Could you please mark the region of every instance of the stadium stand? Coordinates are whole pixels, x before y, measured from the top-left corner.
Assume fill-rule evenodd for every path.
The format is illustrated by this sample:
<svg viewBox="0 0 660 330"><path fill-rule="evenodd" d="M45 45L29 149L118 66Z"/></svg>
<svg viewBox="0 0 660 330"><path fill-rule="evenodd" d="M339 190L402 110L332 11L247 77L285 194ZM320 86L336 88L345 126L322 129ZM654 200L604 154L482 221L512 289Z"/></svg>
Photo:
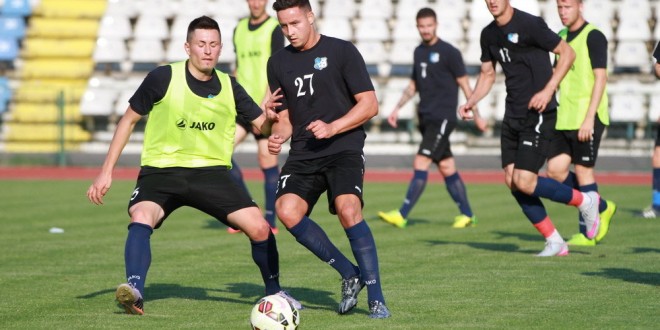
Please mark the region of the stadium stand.
<svg viewBox="0 0 660 330"><path fill-rule="evenodd" d="M231 36L238 19L250 13L243 2L232 0L0 0L0 72L4 81L0 80L0 111L2 115L2 140L5 150L52 151L59 102L63 103L67 127L69 146L75 149L83 142L91 144L106 141L116 119L125 111L128 99L148 70L160 64L184 59L185 28L191 19L203 14L217 18L223 33L223 49L218 67L231 73L235 57ZM439 36L461 50L473 82L481 64L479 39L482 28L493 20L482 0L312 0L320 33L351 41L361 50L373 79L381 102L381 112L368 127L379 134L392 134L385 121L411 73L412 51L420 42L414 18L421 7L434 7L439 17ZM660 112L660 87L651 74L653 48L660 38L660 0L584 0L584 14L608 37L610 48L610 83L611 111L614 124L608 131L606 140L648 138L650 123L655 122ZM557 12L555 0L512 0L513 6L544 18L552 30L557 31L562 28ZM504 113L503 80L499 74L493 91L478 105L495 130ZM414 140L415 103L410 101L402 115L402 124L391 141L405 143ZM24 137L17 129L42 129L47 133ZM106 78L100 86L92 84L101 77ZM371 141L388 140L372 134ZM492 136L492 131L483 136Z"/></svg>

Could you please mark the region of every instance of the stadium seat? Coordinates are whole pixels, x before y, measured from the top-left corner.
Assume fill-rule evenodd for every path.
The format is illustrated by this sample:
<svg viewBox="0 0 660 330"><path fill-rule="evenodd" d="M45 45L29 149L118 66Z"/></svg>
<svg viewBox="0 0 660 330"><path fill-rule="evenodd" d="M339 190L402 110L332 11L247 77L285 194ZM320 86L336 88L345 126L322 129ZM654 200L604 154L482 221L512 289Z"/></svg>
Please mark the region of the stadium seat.
<svg viewBox="0 0 660 330"><path fill-rule="evenodd" d="M613 60L615 65L613 72L616 73L649 73L651 68L651 58L645 42L643 41L622 41L617 44L616 49L613 55Z"/></svg>
<svg viewBox="0 0 660 330"><path fill-rule="evenodd" d="M557 5L556 1L546 1L541 7L541 15L550 29L555 32L557 32L564 28L558 13Z"/></svg>
<svg viewBox="0 0 660 330"><path fill-rule="evenodd" d="M397 19L394 25L392 32L392 38L395 42L398 41L408 41L408 40L417 42L421 40L420 37L419 32L417 29L415 20L414 16L410 18L403 17Z"/></svg>
<svg viewBox="0 0 660 330"><path fill-rule="evenodd" d="M12 97L12 91L9 83L9 79L7 77L1 76L0 77L0 113L4 113L8 108L8 104Z"/></svg>
<svg viewBox="0 0 660 330"><path fill-rule="evenodd" d="M584 0L584 15L588 22L592 22L597 19L603 21L611 22L614 18L615 7L613 1L609 0Z"/></svg>
<svg viewBox="0 0 660 330"><path fill-rule="evenodd" d="M486 3L483 1L471 1L469 9L469 17L472 24L476 23L480 25L484 26L489 23L493 20L493 16L488 9Z"/></svg>
<svg viewBox="0 0 660 330"><path fill-rule="evenodd" d="M121 71L123 62L128 59L128 49L124 40L120 38L111 38L99 37L97 40L93 55L93 59L95 64L95 69L103 71Z"/></svg>
<svg viewBox="0 0 660 330"><path fill-rule="evenodd" d="M128 59L133 65L131 70L138 71L150 71L152 70L165 61L165 52L162 40L151 38L137 38L132 41L128 55Z"/></svg>
<svg viewBox="0 0 660 330"><path fill-rule="evenodd" d="M397 21L402 20L408 20L414 24L416 15L418 11L422 8L431 6L428 0L398 0L396 7L395 14Z"/></svg>
<svg viewBox="0 0 660 330"><path fill-rule="evenodd" d="M12 16L27 17L32 14L32 8L29 0L5 0L0 10L0 14L4 16Z"/></svg>
<svg viewBox="0 0 660 330"><path fill-rule="evenodd" d="M53 59L48 58L44 59L25 59L18 73L18 78L23 79L82 79L89 77L94 69L94 62L90 59L79 58L77 59L65 59L59 58Z"/></svg>
<svg viewBox="0 0 660 330"><path fill-rule="evenodd" d="M611 126L619 124L625 125L626 129L625 137L629 140L636 138L636 129L645 119L647 115L646 106L645 94L643 94L644 87L640 81L632 80L622 80L614 84L610 84L609 88L610 98L609 96Z"/></svg>
<svg viewBox="0 0 660 330"><path fill-rule="evenodd" d="M526 12L533 15L538 16L542 15L541 14L540 5L538 1L536 0L510 0L510 2L513 7ZM556 1L552 0L550 1L554 2Z"/></svg>
<svg viewBox="0 0 660 330"><path fill-rule="evenodd" d="M360 18L371 18L388 19L392 16L393 10L393 5L391 0L362 0L359 6L359 14Z"/></svg>
<svg viewBox="0 0 660 330"><path fill-rule="evenodd" d="M134 5L139 1L131 0L108 0L105 15L112 15L110 16L119 15L126 16L130 18L134 18L138 16L138 6Z"/></svg>
<svg viewBox="0 0 660 330"><path fill-rule="evenodd" d="M355 40L358 42L364 42L375 41L382 42L386 41L390 39L390 34L389 27L386 21L380 18L363 18L358 21L357 26L355 32Z"/></svg>
<svg viewBox="0 0 660 330"><path fill-rule="evenodd" d="M319 32L325 35L345 40L352 41L353 39L353 29L349 19L344 17L327 17L320 20L319 25Z"/></svg>
<svg viewBox="0 0 660 330"><path fill-rule="evenodd" d="M439 21L438 24L437 33L441 39L447 42L460 49L464 41L465 32L464 32L462 24L459 19L452 19L448 18Z"/></svg>
<svg viewBox="0 0 660 330"><path fill-rule="evenodd" d="M0 36L7 37L12 37L18 39L24 39L26 32L25 20L23 17L15 16L0 16Z"/></svg>
<svg viewBox="0 0 660 330"><path fill-rule="evenodd" d="M75 58L87 58L93 55L95 47L95 43L94 39L78 38L56 39L52 38L28 38L23 41L23 45L21 53L22 57L26 58L47 57L60 57L64 58L68 57Z"/></svg>
<svg viewBox="0 0 660 330"><path fill-rule="evenodd" d="M175 14L173 7L177 5L181 1L163 0L136 0L138 1L133 1L136 12L138 18L145 16L157 17L163 19L167 19L171 18ZM178 10L185 10L186 6L181 6ZM196 9L203 8L209 8L208 7L195 7Z"/></svg>
<svg viewBox="0 0 660 330"><path fill-rule="evenodd" d="M134 95L135 91L134 89L124 89L119 92L119 93L115 102L114 111L113 109L114 114L118 115L119 116L123 115L127 109L129 105L129 99Z"/></svg>
<svg viewBox="0 0 660 330"><path fill-rule="evenodd" d="M126 40L132 37L133 32L129 16L122 14L112 14L106 13L101 19L98 33L98 37L103 38L117 38L121 39Z"/></svg>
<svg viewBox="0 0 660 330"><path fill-rule="evenodd" d="M68 18L56 19L40 17L31 17L29 21L29 27L27 31L27 36L32 37L72 38L96 38L99 26L99 19L76 19Z"/></svg>
<svg viewBox="0 0 660 330"><path fill-rule="evenodd" d="M414 50L420 43L420 41L414 40L395 40L390 49L388 60L391 65L390 75L398 76L411 77L414 55L413 54Z"/></svg>
<svg viewBox="0 0 660 330"><path fill-rule="evenodd" d="M643 21L649 21L652 17L652 13L651 6L649 0L621 0L618 7L617 14L620 22L623 19L631 19Z"/></svg>
<svg viewBox="0 0 660 330"><path fill-rule="evenodd" d="M439 21L442 21L446 19L456 19L460 21L466 17L467 9L468 8L465 0L436 0L435 5L431 6L435 11Z"/></svg>
<svg viewBox="0 0 660 330"><path fill-rule="evenodd" d="M472 38L468 39L468 43L463 54L463 59L466 66L466 69L469 75L474 75L480 73L481 61L481 48L479 38Z"/></svg>
<svg viewBox="0 0 660 330"><path fill-rule="evenodd" d="M134 27L133 36L136 39L158 39L163 40L168 38L170 34L168 24L165 17L162 17L154 15L142 15L138 17Z"/></svg>
<svg viewBox="0 0 660 330"><path fill-rule="evenodd" d="M166 62L175 62L185 60L188 58L184 48L184 45L186 41L185 37L176 36L176 38L172 38L167 42L165 58ZM223 46L223 49L221 53L221 58L225 56L226 49L225 50Z"/></svg>
<svg viewBox="0 0 660 330"><path fill-rule="evenodd" d="M113 114L115 109L115 102L118 96L118 91L114 89L110 88L88 87L81 100L80 107L80 113L84 116L109 116Z"/></svg>
<svg viewBox="0 0 660 330"><path fill-rule="evenodd" d="M616 31L616 38L619 42L636 41L641 41L645 42L651 39L651 31L647 21L643 19L636 17L629 17L623 16L619 21Z"/></svg>
<svg viewBox="0 0 660 330"><path fill-rule="evenodd" d="M357 3L353 0L325 0L322 11L322 17L326 18L337 17L349 18L353 18L355 14L353 13L357 13Z"/></svg>
<svg viewBox="0 0 660 330"><path fill-rule="evenodd" d="M107 0L40 0L39 5L33 8L32 15L36 16L58 18L93 18L97 19L103 16L107 6Z"/></svg>
<svg viewBox="0 0 660 330"><path fill-rule="evenodd" d="M18 57L19 53L19 44L17 39L13 37L0 36L0 62L4 62L9 65L13 67L13 61Z"/></svg>
<svg viewBox="0 0 660 330"><path fill-rule="evenodd" d="M218 20L227 19L234 21L238 21L239 18L245 17L250 14L249 9L245 2L236 3L238 2L235 0L216 0L216 4L210 8L211 10L211 15ZM272 7L270 4L268 7Z"/></svg>
<svg viewBox="0 0 660 330"><path fill-rule="evenodd" d="M385 49L384 44L380 41L372 41L369 40L365 41L359 41L355 44L357 49L361 54L367 66L367 70L371 76L376 76L380 75L380 69L381 65L385 63L387 59L386 56L387 53Z"/></svg>

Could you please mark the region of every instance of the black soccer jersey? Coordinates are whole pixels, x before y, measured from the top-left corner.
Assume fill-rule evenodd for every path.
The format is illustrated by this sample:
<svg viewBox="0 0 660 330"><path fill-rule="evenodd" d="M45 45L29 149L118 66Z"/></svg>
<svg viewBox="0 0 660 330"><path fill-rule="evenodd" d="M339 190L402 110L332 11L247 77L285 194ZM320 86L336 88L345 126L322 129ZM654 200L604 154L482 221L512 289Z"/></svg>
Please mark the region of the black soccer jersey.
<svg viewBox="0 0 660 330"><path fill-rule="evenodd" d="M415 82L420 98L418 112L421 119L439 121L446 119L453 121L457 120L456 112L458 104L458 87L456 79L466 75L465 67L462 56L458 49L446 42L439 40L435 44L431 45L420 44L414 51L414 67L411 77Z"/></svg>
<svg viewBox="0 0 660 330"><path fill-rule="evenodd" d="M322 35L316 45L308 50L300 51L290 45L272 55L268 62L268 80L271 91L281 87L283 92L282 104L277 111L288 110L291 123L293 127L289 156L290 160L312 159L351 150L362 151L366 134L362 126L326 139L317 139L306 128L312 121L319 120L329 123L345 115L357 102L353 95L374 89L363 58L352 43L342 40Z"/></svg>
<svg viewBox="0 0 660 330"><path fill-rule="evenodd" d="M129 103L134 111L141 115L148 115L155 103L163 99L169 86L172 75L172 68L168 65L163 65L149 72L132 97L129 99ZM263 112L247 93L243 87L239 84L233 76L230 76L236 107L237 115L242 117L245 121L250 122L260 116ZM202 97L213 97L219 94L222 87L215 71L213 71L213 78L207 81L199 81L193 76L186 67L186 80L188 85L192 92Z"/></svg>
<svg viewBox="0 0 660 330"><path fill-rule="evenodd" d="M660 41L659 41L655 48L654 52L653 53L653 57L655 58L656 62L660 63Z"/></svg>
<svg viewBox="0 0 660 330"><path fill-rule="evenodd" d="M514 8L514 13L510 22L503 26L499 26L493 21L482 30L481 37L482 62L495 61L499 62L505 75L505 84L507 93L505 117L518 118L525 118L528 110L528 103L535 94L543 89L552 76L553 70L549 53L557 47L561 40L559 36L548 28L547 24L540 18ZM546 109L551 110L557 108L557 102L554 94Z"/></svg>

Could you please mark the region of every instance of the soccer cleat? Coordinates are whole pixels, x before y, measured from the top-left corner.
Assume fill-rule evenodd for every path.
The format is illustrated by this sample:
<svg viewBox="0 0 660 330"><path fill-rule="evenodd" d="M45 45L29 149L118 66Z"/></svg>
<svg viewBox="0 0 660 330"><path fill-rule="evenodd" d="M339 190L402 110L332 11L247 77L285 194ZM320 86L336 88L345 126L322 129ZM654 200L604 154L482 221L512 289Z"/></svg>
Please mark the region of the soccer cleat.
<svg viewBox="0 0 660 330"><path fill-rule="evenodd" d="M234 234L241 233L241 230L232 228L233 227L227 227L227 232L230 234Z"/></svg>
<svg viewBox="0 0 660 330"><path fill-rule="evenodd" d="M605 210L600 214L600 227L596 236L595 239L596 242L600 242L604 238L608 231L611 220L615 213L616 213L617 207L615 203L608 200L606 202L607 206Z"/></svg>
<svg viewBox="0 0 660 330"><path fill-rule="evenodd" d="M569 250L566 242L560 242L548 241L545 244L545 249L535 256L539 257L565 256L569 254Z"/></svg>
<svg viewBox="0 0 660 330"><path fill-rule="evenodd" d="M472 227L476 226L477 222L476 216L469 217L465 215L461 214L462 215L457 216L454 218L454 222L452 226L454 228L465 228L470 226Z"/></svg>
<svg viewBox="0 0 660 330"><path fill-rule="evenodd" d="M586 237L590 239L594 238L598 232L600 224L600 216L598 211L598 207L600 198L597 192L592 191L584 193L590 200L589 203L586 207L580 209L580 214L584 220L584 223L586 227Z"/></svg>
<svg viewBox="0 0 660 330"><path fill-rule="evenodd" d="M403 217L399 211L400 210L393 210L389 212L378 212L378 216L384 221L393 225L399 228L405 228L407 224L407 220Z"/></svg>
<svg viewBox="0 0 660 330"><path fill-rule="evenodd" d="M577 233L572 236L567 242L568 245L581 246L595 246L596 244L596 240L594 239L589 239L585 237L582 233Z"/></svg>
<svg viewBox="0 0 660 330"><path fill-rule="evenodd" d="M116 291L116 299L122 306L125 310L127 314L144 315L143 306L143 299L139 291L128 284L124 283L124 284L119 285Z"/></svg>
<svg viewBox="0 0 660 330"><path fill-rule="evenodd" d="M640 216L647 219L655 219L657 216L658 212L653 205L652 205L648 207L641 212Z"/></svg>
<svg viewBox="0 0 660 330"><path fill-rule="evenodd" d="M370 301L369 304L369 318L378 319L388 318L392 315L391 314L389 310L384 303L374 300L376 301Z"/></svg>
<svg viewBox="0 0 660 330"><path fill-rule="evenodd" d="M294 307L295 309L300 310L304 308L300 302L294 298L287 292L283 290L282 290L277 293L276 294L281 297L288 301L290 305Z"/></svg>
<svg viewBox="0 0 660 330"><path fill-rule="evenodd" d="M364 287L365 283L361 281L359 276L357 275L347 279L342 279L342 288L341 292L342 296L342 299L339 305L338 312L340 314L345 314L357 305L357 297L362 288Z"/></svg>

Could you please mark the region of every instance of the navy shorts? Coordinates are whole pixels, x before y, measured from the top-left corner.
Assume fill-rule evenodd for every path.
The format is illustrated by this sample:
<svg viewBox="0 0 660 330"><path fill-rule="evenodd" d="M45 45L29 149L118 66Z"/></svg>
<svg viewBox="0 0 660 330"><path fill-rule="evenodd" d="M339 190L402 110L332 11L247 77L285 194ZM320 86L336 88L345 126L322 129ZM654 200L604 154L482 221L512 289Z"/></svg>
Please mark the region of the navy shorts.
<svg viewBox="0 0 660 330"><path fill-rule="evenodd" d="M541 113L534 111L528 111L526 118L509 118L505 117L502 124L501 143L501 159L503 168L510 164L514 164L514 168L525 170L537 173L544 164L547 158L551 141L556 133L555 129L556 119L556 110L552 109Z"/></svg>
<svg viewBox="0 0 660 330"><path fill-rule="evenodd" d="M255 140L267 139L269 137L259 133L258 134L254 132L254 128L251 123L247 121L240 116L236 116L236 123L242 127L245 131L254 136Z"/></svg>
<svg viewBox="0 0 660 330"><path fill-rule="evenodd" d="M655 147L660 147L660 124L656 123L656 132L655 143Z"/></svg>
<svg viewBox="0 0 660 330"><path fill-rule="evenodd" d="M133 205L143 201L151 201L161 206L164 211L164 215L155 228L159 228L164 220L174 211L182 206L189 206L206 213L227 225L227 215L244 208L257 206L244 188L236 184L230 175L227 167L217 166L219 167L193 168L163 168L143 167L138 177L135 189L132 193L128 206L129 210Z"/></svg>
<svg viewBox="0 0 660 330"><path fill-rule="evenodd" d="M308 208L306 215L311 214L313 208L321 195L326 191L330 214L336 214L334 201L337 196L348 194L356 195L364 207L363 196L363 188L365 161L364 155L360 152L343 152L337 154L309 160L303 160L287 161L281 169L277 190L277 198L289 193L295 194L307 202Z"/></svg>
<svg viewBox="0 0 660 330"><path fill-rule="evenodd" d="M548 158L552 158L561 154L566 154L570 156L573 164L581 165L587 167L594 167L598 156L598 151L602 138L606 126L601 122L597 115L594 125L594 132L592 140L585 142L578 141L578 134L579 130L558 130L551 143Z"/></svg>
<svg viewBox="0 0 660 330"><path fill-rule="evenodd" d="M422 138L417 154L430 158L436 163L439 163L441 160L449 158L453 156L450 145L449 137L451 133L457 125L455 121L450 121L446 119L440 121L428 121L420 123L419 128Z"/></svg>

